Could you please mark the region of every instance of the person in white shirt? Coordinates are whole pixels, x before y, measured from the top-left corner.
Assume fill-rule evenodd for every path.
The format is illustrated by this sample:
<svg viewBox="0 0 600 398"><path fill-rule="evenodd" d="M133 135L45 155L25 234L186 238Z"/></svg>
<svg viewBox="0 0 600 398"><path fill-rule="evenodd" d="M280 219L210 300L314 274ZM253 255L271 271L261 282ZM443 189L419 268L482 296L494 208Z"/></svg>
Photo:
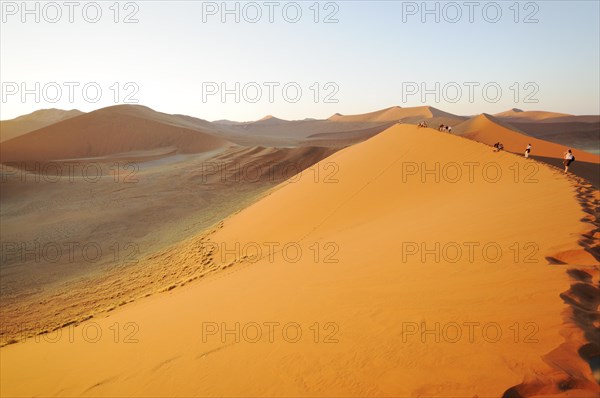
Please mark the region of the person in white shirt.
<svg viewBox="0 0 600 398"><path fill-rule="evenodd" d="M564 157L563 164L565 167L564 173L568 173L569 167L571 163L575 160L575 158L570 148L569 150L568 148L567 152L564 153Z"/></svg>
<svg viewBox="0 0 600 398"><path fill-rule="evenodd" d="M525 158L528 158L532 147L531 144L528 144L525 152Z"/></svg>

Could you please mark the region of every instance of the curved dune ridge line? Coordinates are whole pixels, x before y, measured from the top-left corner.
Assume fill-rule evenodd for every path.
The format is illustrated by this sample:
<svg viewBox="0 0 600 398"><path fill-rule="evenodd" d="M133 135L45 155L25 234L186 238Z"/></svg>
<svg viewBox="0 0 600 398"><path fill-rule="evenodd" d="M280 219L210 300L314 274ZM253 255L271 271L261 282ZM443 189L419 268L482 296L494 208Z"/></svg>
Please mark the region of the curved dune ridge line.
<svg viewBox="0 0 600 398"><path fill-rule="evenodd" d="M332 121L353 122L368 122L395 121L406 118L421 118L425 119L432 118L451 118L460 119L460 117L429 106L423 106L404 108L397 106L392 107L377 111L364 114L350 115L342 115L338 113L331 116L328 120Z"/></svg>
<svg viewBox="0 0 600 398"><path fill-rule="evenodd" d="M594 154L530 136L518 131L514 126L509 126L489 114L483 114L457 125L452 131L467 138L490 145L500 141L503 145L505 150L523 155L528 144L532 145L531 157L535 158L558 167L562 167L563 154L567 149L571 149L576 158L576 162L571 166L571 171L589 180L598 188L600 176L599 169L600 155Z"/></svg>
<svg viewBox="0 0 600 398"><path fill-rule="evenodd" d="M289 122L289 121L278 118L272 115L267 115L262 118L254 122L257 123L261 123L259 122L266 123L282 123Z"/></svg>
<svg viewBox="0 0 600 398"><path fill-rule="evenodd" d="M203 131L187 120L196 119L182 116L161 114L143 106L115 106L102 109L65 120L1 143L0 154L3 162L35 160L39 161L90 158L140 151L150 151L158 149L169 149L184 153L198 153L232 145L233 144L221 138L211 135L210 131Z"/></svg>
<svg viewBox="0 0 600 398"><path fill-rule="evenodd" d="M499 113L493 115L498 118L503 118L520 119L526 121L538 121L548 119L563 117L573 117L574 115L553 112L541 111L524 111L516 108L512 108L512 109Z"/></svg>
<svg viewBox="0 0 600 398"><path fill-rule="evenodd" d="M64 120L84 114L77 109L69 110L54 109L43 109L9 120L0 121L0 142L2 142L55 123Z"/></svg>
<svg viewBox="0 0 600 398"><path fill-rule="evenodd" d="M563 153L570 148L561 145L529 136L519 131L514 127L505 125L504 123L490 115L483 114L458 125L455 129L457 133L468 138L491 145L499 141L504 145L505 150L523 154L528 143L532 143L532 155L556 158L562 158ZM600 163L600 156L583 151L571 148L577 160L591 162Z"/></svg>
<svg viewBox="0 0 600 398"><path fill-rule="evenodd" d="M578 123L592 123L600 121L600 116L596 115L574 115L554 112L542 111L525 111L515 108L513 108L507 111L495 114L493 116L499 119L505 120L509 122L526 123Z"/></svg>
<svg viewBox="0 0 600 398"><path fill-rule="evenodd" d="M176 260L189 260L189 266L198 266L196 255L209 241L218 248L210 257L229 268L201 282L133 303L104 318L84 322L54 343L31 340L1 348L1 395L166 396L182 395L261 396L357 396L374 395L419 396L499 396L509 388L561 364L547 364L542 357L563 343L565 305L559 295L571 285L563 266L549 265L545 258L579 251L578 238L589 230L569 180L551 168L507 153L492 153L489 147L430 129L399 124L362 143L340 151L284 183L261 200L229 218L205 240L192 239L180 245ZM452 263L434 257L406 256L403 247L409 242L428 244L456 242L493 243L501 248L503 255L492 264L475 251L475 262L465 254ZM478 171L491 162L504 173L495 183L475 172L472 178L442 178L414 173L414 166L432 168L471 162ZM267 241L279 248L294 241L302 248L300 257L278 251L255 262L235 246L262 245ZM276 321L272 338L267 326L262 326L260 340L250 343L256 334L249 331L246 337L202 333L207 324L234 330L254 322L259 325ZM409 333L408 326L434 330L438 322L440 330L451 324L459 325L463 337L452 343L444 340L457 335ZM589 368L579 357L569 357L569 371L586 380L593 380ZM89 343L81 339L81 330L92 323L105 334L99 342ZM282 326L295 322L303 333L295 344L283 338ZM530 250L510 251L515 244L535 244L534 264L523 262ZM482 326L492 324L501 333L496 342L487 341L498 336L491 331L483 337ZM509 172L517 167L536 181L517 179ZM134 329L123 330L124 324L135 325L135 344L122 342ZM476 323L471 342L466 323ZM115 324L122 329L116 344L113 331ZM580 256L591 265L598 265L592 257ZM291 330L286 338L295 339L297 334Z"/></svg>

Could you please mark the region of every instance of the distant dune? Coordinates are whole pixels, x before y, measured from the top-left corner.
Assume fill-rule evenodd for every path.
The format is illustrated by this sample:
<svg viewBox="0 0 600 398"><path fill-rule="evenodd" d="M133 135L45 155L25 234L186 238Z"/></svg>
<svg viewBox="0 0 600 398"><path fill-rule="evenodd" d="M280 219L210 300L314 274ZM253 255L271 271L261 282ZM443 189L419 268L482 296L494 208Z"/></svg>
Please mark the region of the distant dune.
<svg viewBox="0 0 600 398"><path fill-rule="evenodd" d="M340 151L313 166L295 180L281 184L261 200L230 217L204 235L197 235L143 261L142 268L163 260L171 266L170 272L209 266L223 271L182 287L188 279L173 284L169 291L114 310L109 317L95 317L74 328L76 337L14 344L1 348L1 392L3 396L372 396L500 396L511 387L526 381L534 384L527 395L558 396L567 386L591 397L599 391L588 366L576 352L587 340L570 315L568 303L577 299L560 295L573 284L566 267L598 267L598 262L578 244L594 227L581 221L586 215L575 198L573 182L559 172L546 166L539 167L536 184L517 181L507 171L526 168L533 162L506 152L494 154L484 145L430 129L399 124L366 141ZM463 161L482 166L491 162L508 173L498 180L490 182L479 167L470 178L465 167L456 179ZM82 329L108 331L94 344L80 337ZM336 165L334 176L318 174L326 164ZM128 332L115 343L114 324ZM470 124L487 126L491 121L484 115ZM583 283L579 293L585 294L593 285ZM499 124L495 133L508 135ZM464 244L474 244L472 256ZM126 338L135 339L135 344L122 343ZM495 248L484 252L486 244Z"/></svg>
<svg viewBox="0 0 600 398"><path fill-rule="evenodd" d="M525 122L509 121L510 125L531 136L556 143L565 146L583 150L600 156L600 122L538 122Z"/></svg>
<svg viewBox="0 0 600 398"><path fill-rule="evenodd" d="M391 122L377 123L371 128L370 124L365 125L355 122L339 122L343 124L347 124L346 129L339 128L340 131L320 133L313 134L307 137L304 145L322 146L336 148L341 148L355 144L366 140L378 134L397 123L398 122L392 121Z"/></svg>
<svg viewBox="0 0 600 398"><path fill-rule="evenodd" d="M218 120L212 121L213 124L220 125L237 125L245 123L243 122L233 121L225 119L222 119Z"/></svg>
<svg viewBox="0 0 600 398"><path fill-rule="evenodd" d="M202 132L201 120L188 117L162 114L148 108L135 106L115 106L102 109L65 120L4 142L0 149L2 162L35 160L39 161L103 157L132 152L137 152L162 150L168 153L174 151L178 153L196 153L208 151L234 144L210 133L215 129L208 124L207 132Z"/></svg>
<svg viewBox="0 0 600 398"><path fill-rule="evenodd" d="M284 123L289 122L286 120L280 119L271 115L268 115L264 117L255 122L256 123Z"/></svg>
<svg viewBox="0 0 600 398"><path fill-rule="evenodd" d="M524 111L515 108L495 115L468 118L456 115L428 106L402 108L397 106L363 114L345 115L337 113L326 119L285 120L269 115L253 122L239 122L223 120L213 122L189 116L161 113L141 105L119 105L63 120L29 133L24 133L3 143L0 153L3 162L22 160L46 161L56 159L85 158L101 156L129 156L139 159L149 159L177 153L197 153L227 145L233 145L287 148L303 146L315 146L338 149L364 141L397 123L416 124L424 120L434 130L441 124L452 126L454 132L490 145L501 140L508 150L520 154L529 142L534 146L533 156L560 166L563 145L593 153L576 153L577 162L572 172L592 180L596 186L600 181L594 166L598 161L600 134L600 116L577 116L560 113L539 111ZM41 111L2 123L16 123L20 126L31 125L30 120L48 122L76 114L80 111L63 111L54 109Z"/></svg>
<svg viewBox="0 0 600 398"><path fill-rule="evenodd" d="M454 132L467 138L490 145L500 142L504 145L505 150L519 154L523 154L528 144L532 144L531 158L541 160L562 168L563 153L570 148L559 144L539 139L528 135L492 116L487 114L482 114L460 124L453 129ZM571 148L577 160L571 168L572 172L589 180L596 186L600 184L598 172L600 156L576 149Z"/></svg>
<svg viewBox="0 0 600 398"><path fill-rule="evenodd" d="M540 111L525 111L515 108L509 109L511 110L492 115L495 117L501 119L517 119L523 121L537 121L554 118L560 117L573 116L568 114L552 112Z"/></svg>
<svg viewBox="0 0 600 398"><path fill-rule="evenodd" d="M461 123L466 118L441 111L435 108L426 106L406 108L396 106L373 112L354 115L342 115L337 113L325 120L312 119L296 120L285 120L269 115L257 121L240 123L228 121L218 121L218 125L225 130L224 137L241 145L258 145L291 146L303 145L339 148L363 141L399 122L411 124L416 124L424 120L428 121L431 126L440 124L453 125Z"/></svg>
<svg viewBox="0 0 600 398"><path fill-rule="evenodd" d="M8 140L24 134L50 125L76 116L82 115L83 112L76 110L42 109L29 114L25 115L9 120L0 121L0 142Z"/></svg>
<svg viewBox="0 0 600 398"><path fill-rule="evenodd" d="M228 123L220 123L219 127L223 130L222 136L229 140L241 145L258 146L320 146L337 148L368 139L375 133L381 132L396 122L383 121L375 122L371 121L339 122L328 120L318 120L310 119L289 121L271 117L267 117L257 121L234 124ZM353 136L352 140L345 140L348 134ZM366 131L361 135L359 131Z"/></svg>
<svg viewBox="0 0 600 398"><path fill-rule="evenodd" d="M456 115L451 114L429 106L424 106L404 108L397 106L396 106L369 113L353 115L343 115L336 113L327 120L339 122L377 122L402 121L410 123L418 119L420 120L434 118L461 119L461 117Z"/></svg>
<svg viewBox="0 0 600 398"><path fill-rule="evenodd" d="M178 114L168 114L156 111L148 107L139 105L119 105L100 109L101 110L106 110L116 115L129 116L136 117L162 123L168 125L190 129L213 134L218 134L222 131L218 126L203 119L201 119L190 116Z"/></svg>
<svg viewBox="0 0 600 398"><path fill-rule="evenodd" d="M580 116L554 112L540 111L525 111L515 108L514 109L492 115L498 119L511 122L526 123L537 123L541 122L543 123L576 122L589 123L600 122L600 116L596 115L584 115Z"/></svg>

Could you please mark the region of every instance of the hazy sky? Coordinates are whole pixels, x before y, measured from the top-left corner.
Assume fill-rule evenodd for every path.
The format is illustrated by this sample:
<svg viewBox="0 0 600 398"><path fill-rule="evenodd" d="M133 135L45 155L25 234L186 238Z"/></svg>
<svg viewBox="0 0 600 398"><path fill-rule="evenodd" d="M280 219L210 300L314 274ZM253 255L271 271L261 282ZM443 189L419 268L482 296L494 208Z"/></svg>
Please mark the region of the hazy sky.
<svg viewBox="0 0 600 398"><path fill-rule="evenodd" d="M456 114L494 113L515 107L527 110L539 109L578 114L600 114L599 1L473 1L441 2L365 1L233 2L169 1L27 2L25 11L21 2L2 1L0 78L2 82L1 119L8 119L42 108L78 109L88 111L120 103L137 101L158 111L185 114L207 119L255 120L269 113L285 119L324 118L334 113L362 113L396 105L405 106L430 105Z"/></svg>

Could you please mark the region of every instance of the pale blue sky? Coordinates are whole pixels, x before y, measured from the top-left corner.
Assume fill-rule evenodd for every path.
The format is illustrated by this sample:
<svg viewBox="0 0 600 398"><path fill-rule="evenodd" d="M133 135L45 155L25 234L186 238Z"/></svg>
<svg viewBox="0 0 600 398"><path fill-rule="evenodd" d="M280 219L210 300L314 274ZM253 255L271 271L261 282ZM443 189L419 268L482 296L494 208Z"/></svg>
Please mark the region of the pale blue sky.
<svg viewBox="0 0 600 398"><path fill-rule="evenodd" d="M183 1L179 2L153 1L120 2L119 24L114 22L114 1L98 2L103 13L98 23L86 22L82 14L83 1L75 10L73 23L68 23L68 8L60 1L62 17L56 24L45 20L54 18L55 10L40 5L40 22L36 23L32 14L22 23L21 2L2 2L0 77L4 88L0 118L8 119L42 108L55 107L88 111L115 104L113 85L116 81L120 88L119 104L133 88L124 84L133 81L140 89L132 98L159 111L186 114L206 119L255 120L269 113L285 119L323 118L335 113L362 113L394 105L407 106L421 105L420 84L434 90L436 82L450 90L437 101L431 93L423 103L457 114L494 113L515 107L527 110L539 109L578 114L600 114L600 9L598 1L524 1L477 2L471 24L465 2L427 2L427 8L439 8L440 22L436 23L432 14L421 22L422 2L380 1L353 1L319 2L319 23L314 22L314 1L297 2L303 14L297 23L286 22L282 9L286 5L289 19L294 17L295 5L290 2L276 2L273 24L268 22L268 8L263 1L256 2L263 14L259 23L249 23L243 16L244 2L239 3L240 23L235 23L233 15L228 15L225 24L221 20L222 2ZM255 92L252 86L237 104L231 94L223 102L218 94L203 98L203 87L212 82L234 88L234 83L256 82L262 89L262 100L250 103ZM36 81L49 90L36 104L34 96L5 95L23 82L32 89ZM80 86L95 81L103 90L98 103L85 101ZM281 87L291 81L303 90L297 103L284 100ZM61 99L55 103L44 100L55 93L50 81L62 86ZM76 82L81 85L74 90L74 102L70 103L65 82ZM277 82L273 104L267 100L269 88L264 82ZM122 23L124 16L134 11L139 23ZM488 22L484 17L495 18L496 3L503 12L497 23ZM419 89L417 95L403 96L408 84ZM478 83L470 103L467 82ZM324 103L323 96L338 89L332 98L338 103ZM447 20L454 18L457 4L463 15L455 24ZM338 23L323 23L324 16L332 12ZM246 5L246 19L253 18L256 9ZM491 87L487 101L481 89L486 83ZM494 87L500 87L502 94L496 103L491 102L496 95ZM314 103L315 81L320 89L319 101ZM525 17L531 13L538 23L524 23ZM539 103L525 103L524 98L528 93ZM455 86L461 87L462 96L453 104L456 95ZM216 15L202 15L214 6L218 8ZM515 101L515 82L519 83L519 99ZM89 5L87 17L94 18L94 8ZM29 2L28 7L34 8L37 2ZM228 7L234 8L237 2L229 2ZM519 23L514 21L517 7Z"/></svg>

